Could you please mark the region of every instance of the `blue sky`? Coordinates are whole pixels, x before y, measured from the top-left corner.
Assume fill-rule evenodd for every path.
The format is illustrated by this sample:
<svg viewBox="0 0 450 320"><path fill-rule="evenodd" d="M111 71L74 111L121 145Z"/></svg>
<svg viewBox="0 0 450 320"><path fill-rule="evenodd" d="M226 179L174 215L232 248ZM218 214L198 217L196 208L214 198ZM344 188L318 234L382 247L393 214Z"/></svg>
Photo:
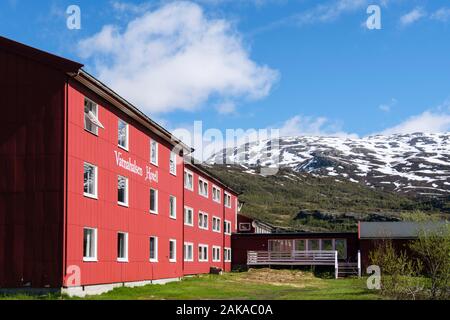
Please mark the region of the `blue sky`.
<svg viewBox="0 0 450 320"><path fill-rule="evenodd" d="M113 1L107 0L85 1L62 1L5 0L0 3L0 35L82 62L87 71L99 77L121 94L170 129L191 126L194 120L203 120L204 128L255 128L280 127L285 134L352 135L364 136L380 132L389 133L417 131L450 131L450 5L449 1L363 0L329 0L325 1L303 0L208 0L189 2L153 1ZM368 4L378 4L381 8L382 30L368 30L365 26ZM66 8L73 3L81 8L81 30L69 30L66 26Z"/></svg>

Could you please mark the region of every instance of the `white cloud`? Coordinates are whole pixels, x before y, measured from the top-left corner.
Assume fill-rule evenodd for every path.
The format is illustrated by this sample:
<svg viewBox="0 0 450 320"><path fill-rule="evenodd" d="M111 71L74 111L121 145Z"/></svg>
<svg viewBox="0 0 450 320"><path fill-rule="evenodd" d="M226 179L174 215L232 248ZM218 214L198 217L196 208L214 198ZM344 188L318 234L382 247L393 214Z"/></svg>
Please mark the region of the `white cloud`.
<svg viewBox="0 0 450 320"><path fill-rule="evenodd" d="M439 9L431 15L431 19L443 22L447 22L450 18L450 8L449 8L444 7Z"/></svg>
<svg viewBox="0 0 450 320"><path fill-rule="evenodd" d="M400 24L403 26L407 26L412 24L418 21L424 17L426 16L426 12L420 7L416 7L416 8L402 16L401 16L400 20Z"/></svg>
<svg viewBox="0 0 450 320"><path fill-rule="evenodd" d="M440 112L426 111L421 114L413 116L409 118L403 122L391 128L386 129L381 132L381 134L389 135L390 134L402 134L420 132L437 132L437 133L450 131L450 113L444 112Z"/></svg>
<svg viewBox="0 0 450 320"><path fill-rule="evenodd" d="M100 32L79 42L79 51L82 58L93 58L96 73L100 79L147 113L159 113L177 110L195 110L205 103L213 96L219 100L233 102L240 99L260 99L268 95L272 87L279 77L279 72L251 60L239 34L227 20L208 18L200 6L191 2L173 2L164 5L153 11L149 11L131 21L123 31L116 26L110 25L104 26Z"/></svg>
<svg viewBox="0 0 450 320"><path fill-rule="evenodd" d="M393 107L397 104L397 100L394 98L393 98L387 103L382 104L378 107L381 111L386 112L390 112L392 108Z"/></svg>
<svg viewBox="0 0 450 320"><path fill-rule="evenodd" d="M296 115L283 123L279 129L281 136L325 136L348 137L357 137L357 134L350 134L342 131L340 124L334 121L330 121L330 120L324 117L312 117L306 116Z"/></svg>
<svg viewBox="0 0 450 320"><path fill-rule="evenodd" d="M217 105L216 110L217 108L218 113L223 115L232 114L236 112L236 107L235 103L229 101L225 101Z"/></svg>

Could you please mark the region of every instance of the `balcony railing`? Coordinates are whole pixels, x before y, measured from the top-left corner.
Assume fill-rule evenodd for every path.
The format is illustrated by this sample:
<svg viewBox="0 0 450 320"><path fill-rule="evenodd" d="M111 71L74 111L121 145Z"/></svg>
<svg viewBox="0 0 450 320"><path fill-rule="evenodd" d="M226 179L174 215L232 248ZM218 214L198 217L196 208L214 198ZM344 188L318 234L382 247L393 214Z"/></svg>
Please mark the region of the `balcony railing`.
<svg viewBox="0 0 450 320"><path fill-rule="evenodd" d="M327 265L336 266L337 262L337 251L332 251L319 250L315 251L247 251L247 263L249 266L254 265Z"/></svg>

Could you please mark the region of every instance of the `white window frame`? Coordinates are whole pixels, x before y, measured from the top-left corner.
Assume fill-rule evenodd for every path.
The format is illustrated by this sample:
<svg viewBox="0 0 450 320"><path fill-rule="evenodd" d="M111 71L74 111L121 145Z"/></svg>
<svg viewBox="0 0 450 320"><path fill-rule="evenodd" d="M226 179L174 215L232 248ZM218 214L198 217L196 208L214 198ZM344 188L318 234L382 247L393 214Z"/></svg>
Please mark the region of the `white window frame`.
<svg viewBox="0 0 450 320"><path fill-rule="evenodd" d="M212 249L212 262L221 262L221 250L222 250L220 246L213 246ZM216 256L218 253L218 257Z"/></svg>
<svg viewBox="0 0 450 320"><path fill-rule="evenodd" d="M83 192L84 196L90 198L94 199L98 199L98 167L90 163L86 162L84 162L83 165ZM90 166L94 168L95 181L94 182L95 194L92 194L84 192L84 166L86 165Z"/></svg>
<svg viewBox="0 0 450 320"><path fill-rule="evenodd" d="M198 183L198 194L206 198L210 197L209 196L209 184L207 180L200 177L199 176ZM206 193L202 193L202 187L201 189L200 185L206 185Z"/></svg>
<svg viewBox="0 0 450 320"><path fill-rule="evenodd" d="M150 139L150 163L154 165L154 166L158 166L159 156L159 144L156 140L152 139ZM155 151L156 149L155 155L155 159L153 162L153 158L152 147L153 143L155 143L156 146Z"/></svg>
<svg viewBox="0 0 450 320"><path fill-rule="evenodd" d="M98 233L97 228L88 227L84 227L83 230L83 261L88 262L97 262L98 260ZM84 250L85 252L84 243L84 234L85 230L93 230L94 232L94 248L93 246L94 255L89 257L84 256Z"/></svg>
<svg viewBox="0 0 450 320"><path fill-rule="evenodd" d="M124 239L125 241L124 246L125 257L119 257L118 255L117 260L119 262L128 262L128 233L124 232L118 232L117 235L119 238L119 234L123 234L125 236Z"/></svg>
<svg viewBox="0 0 450 320"><path fill-rule="evenodd" d="M229 235L231 235L232 231L231 233L231 225L232 225L231 221L227 220L224 220L224 234Z"/></svg>
<svg viewBox="0 0 450 320"><path fill-rule="evenodd" d="M98 136L98 126L94 124L93 123L93 127L96 129L93 131L89 130L86 126L86 116L84 111L85 105L83 105L84 124L84 130L96 136ZM98 115L99 110L98 105L97 103L96 103L92 100L86 97L84 97L84 104L86 104L86 100L87 101L93 104L94 107L95 105L95 113L93 112L97 119L99 118Z"/></svg>
<svg viewBox="0 0 450 320"><path fill-rule="evenodd" d="M119 118L118 119L118 147L126 151L129 151L129 124L125 121ZM125 146L123 146L120 144L119 137L119 123L121 122L125 124L126 132Z"/></svg>
<svg viewBox="0 0 450 320"><path fill-rule="evenodd" d="M186 206L184 206L184 213L183 211L184 217L184 225L193 227L194 225L194 212L193 208ZM191 212L192 222L190 223L187 222L186 215L186 210L190 211Z"/></svg>
<svg viewBox="0 0 450 320"><path fill-rule="evenodd" d="M171 195L169 197L169 217L172 219L176 219L177 217L177 198L175 196ZM171 201L173 198L173 207L172 205L173 213L171 210Z"/></svg>
<svg viewBox="0 0 450 320"><path fill-rule="evenodd" d="M154 188L150 188L149 195L149 211L152 215L153 214L157 215L158 213L159 199L159 195L158 190ZM153 211L151 208L151 192L154 191L155 191L155 208Z"/></svg>
<svg viewBox="0 0 450 320"><path fill-rule="evenodd" d="M218 186L214 185L212 187L212 197L214 202L221 203L221 190ZM214 191L216 191L216 195L218 195L218 198L214 196Z"/></svg>
<svg viewBox="0 0 450 320"><path fill-rule="evenodd" d="M177 241L174 239L169 239L169 262L174 263L177 261ZM174 254L174 258L171 258L170 253L170 246L172 242L173 244Z"/></svg>
<svg viewBox="0 0 450 320"><path fill-rule="evenodd" d="M184 261L189 262L193 262L194 260L194 244L190 242L184 242L183 250L184 260ZM192 256L189 259L186 254L186 249L188 247L192 248L191 249Z"/></svg>
<svg viewBox="0 0 450 320"><path fill-rule="evenodd" d="M118 175L118 179L121 178L125 179L125 200L127 201L123 202L119 201L119 198L117 201L118 205L126 207L130 206L129 205L129 191L128 193L129 186L129 182L127 177L120 175ZM119 183L118 180L117 183Z"/></svg>
<svg viewBox="0 0 450 320"><path fill-rule="evenodd" d="M221 227L222 219L216 216L213 216L212 219L212 231L215 232L220 233L221 231ZM215 219L216 221L216 226L218 226L218 229L213 226L215 226L214 221Z"/></svg>
<svg viewBox="0 0 450 320"><path fill-rule="evenodd" d="M198 247L198 249L202 248L202 254L200 255L199 253L198 260L200 262L208 262L209 260L209 246L205 244L199 244ZM204 250L206 247L206 259L204 256Z"/></svg>
<svg viewBox="0 0 450 320"><path fill-rule="evenodd" d="M170 152L169 163L169 170L170 174L174 175L175 177L177 174L177 154L173 151ZM173 168L171 165L173 161Z"/></svg>
<svg viewBox="0 0 450 320"><path fill-rule="evenodd" d="M225 247L224 250L224 262L231 262L232 258L231 253L231 248L227 247Z"/></svg>
<svg viewBox="0 0 450 320"><path fill-rule="evenodd" d="M206 230L210 229L209 228L209 217L208 213L201 211L199 211L198 214L198 225L199 229ZM206 228L203 224L205 217L206 219ZM200 219L200 216L202 216L202 219ZM202 222L202 225L200 225L200 222Z"/></svg>
<svg viewBox="0 0 450 320"><path fill-rule="evenodd" d="M184 177L184 188L188 190L193 191L194 189L194 175L192 171L185 169L184 172L185 176ZM191 186L189 186L186 184L188 180L186 178L186 174L191 176L192 178L192 182Z"/></svg>
<svg viewBox="0 0 450 320"><path fill-rule="evenodd" d="M158 245L158 241L159 243L158 237L154 236L150 236L149 239L149 261L152 262L158 262L158 252L159 254ZM151 238L155 239L155 258L151 258L150 255L151 255L150 246L150 240Z"/></svg>
<svg viewBox="0 0 450 320"><path fill-rule="evenodd" d="M231 205L232 199L232 198L231 194L230 194L226 192L224 194L224 199L225 207L230 208L232 208L232 203ZM229 202L228 200L229 198Z"/></svg>

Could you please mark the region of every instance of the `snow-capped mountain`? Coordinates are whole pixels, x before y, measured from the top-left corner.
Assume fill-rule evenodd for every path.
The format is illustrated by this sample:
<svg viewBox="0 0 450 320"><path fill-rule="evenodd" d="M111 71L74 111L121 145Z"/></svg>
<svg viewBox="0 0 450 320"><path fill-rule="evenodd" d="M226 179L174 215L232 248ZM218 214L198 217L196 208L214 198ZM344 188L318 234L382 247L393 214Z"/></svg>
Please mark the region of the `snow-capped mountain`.
<svg viewBox="0 0 450 320"><path fill-rule="evenodd" d="M294 137L286 137L275 140L265 140L255 143L248 143L233 149L227 149L211 157L207 162L211 164L237 164L242 166L247 172L256 173L256 167L273 167L277 164L281 167L288 167L298 172L306 172L321 176L329 176L365 184L372 187L377 187L389 190L420 195L439 196L450 196L450 132L439 134L426 133L398 134L386 136L379 135L361 138L318 137L314 136Z"/></svg>

